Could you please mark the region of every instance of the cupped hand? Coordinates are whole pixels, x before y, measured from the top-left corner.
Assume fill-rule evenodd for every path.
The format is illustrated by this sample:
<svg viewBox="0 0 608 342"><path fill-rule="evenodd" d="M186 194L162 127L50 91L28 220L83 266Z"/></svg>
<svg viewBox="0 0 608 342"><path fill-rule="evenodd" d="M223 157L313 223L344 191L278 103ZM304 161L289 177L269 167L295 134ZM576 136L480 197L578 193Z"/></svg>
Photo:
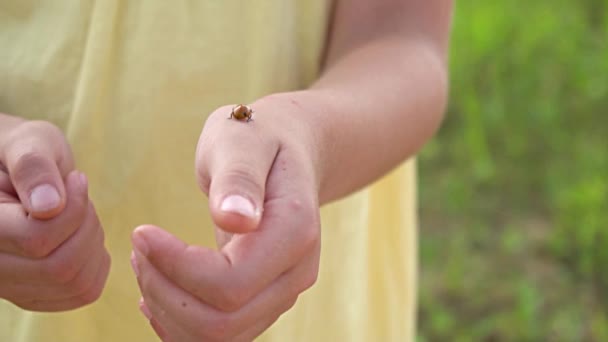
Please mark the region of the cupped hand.
<svg viewBox="0 0 608 342"><path fill-rule="evenodd" d="M89 304L100 296L109 272L110 257L104 246L104 234L94 208L88 197L88 183L85 175L73 169L73 161L69 146L60 130L47 122L25 120L0 114L0 297L7 300L24 309L35 311L61 311L73 309Z"/></svg>
<svg viewBox="0 0 608 342"><path fill-rule="evenodd" d="M306 111L287 97L273 96L262 100L253 105L253 120L248 122L229 118L232 106L220 107L207 120L199 141L196 156L196 170L201 188L208 195L211 214L216 226L217 250L186 244L167 232L155 226L141 226L133 232L134 255L133 262L142 294L141 308L159 336L165 341L250 341L263 332L294 305L299 295L315 283L318 273L320 249L320 228L314 136L302 118Z"/></svg>

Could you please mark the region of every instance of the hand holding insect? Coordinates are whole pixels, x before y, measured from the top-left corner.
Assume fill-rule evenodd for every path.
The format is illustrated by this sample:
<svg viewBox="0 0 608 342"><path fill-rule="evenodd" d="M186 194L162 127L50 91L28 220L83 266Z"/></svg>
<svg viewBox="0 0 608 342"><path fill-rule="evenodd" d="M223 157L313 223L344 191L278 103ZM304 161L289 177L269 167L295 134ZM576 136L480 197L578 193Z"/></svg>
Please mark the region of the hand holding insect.
<svg viewBox="0 0 608 342"><path fill-rule="evenodd" d="M317 180L311 130L299 120L303 109L285 97L273 96L257 102L254 107L259 114L254 124L238 124L226 119L226 112L241 120L250 119L251 108L243 106L220 108L209 117L200 138L196 155L196 169L201 189L209 196L210 210L215 223L219 251L196 246L190 246L157 227L149 226L140 227L133 233L134 261L143 298L142 309L163 341L249 341L263 332L296 302L297 296L316 281L319 266L320 232Z"/></svg>

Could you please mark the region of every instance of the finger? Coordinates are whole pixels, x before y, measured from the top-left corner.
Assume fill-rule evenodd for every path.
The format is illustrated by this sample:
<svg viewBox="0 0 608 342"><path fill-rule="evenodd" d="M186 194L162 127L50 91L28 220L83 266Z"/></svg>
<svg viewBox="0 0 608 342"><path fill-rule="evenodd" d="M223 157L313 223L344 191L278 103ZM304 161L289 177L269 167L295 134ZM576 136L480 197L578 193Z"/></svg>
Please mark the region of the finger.
<svg viewBox="0 0 608 342"><path fill-rule="evenodd" d="M294 301L291 306L287 306L283 309L279 309L268 317L261 320L248 330L233 338L231 342L250 342L259 336L276 322L280 317L284 313L290 309L295 303Z"/></svg>
<svg viewBox="0 0 608 342"><path fill-rule="evenodd" d="M64 186L63 179L73 168L72 156L68 145L61 131L56 127L49 123L38 121L29 121L19 125L0 141L0 162L6 166L13 185L26 211L38 219L49 219L58 215L66 205L66 191Z"/></svg>
<svg viewBox="0 0 608 342"><path fill-rule="evenodd" d="M140 226L133 234L133 241L135 248L143 253L161 272L178 285L204 301L222 310L231 311L238 309L280 275L295 265L307 251L318 248L318 229L312 222L309 227L301 227L302 222L309 220L310 215L288 208L283 208L286 204L281 201L267 203L269 209L258 231L244 235L238 235L225 247L226 251L218 252L201 247L189 246L163 230L152 226ZM288 217L296 222L285 222L284 217ZM285 215L272 214L275 210Z"/></svg>
<svg viewBox="0 0 608 342"><path fill-rule="evenodd" d="M2 164L0 164L0 205L8 203L17 204L15 203L20 203L14 188L11 183L10 178L6 170Z"/></svg>
<svg viewBox="0 0 608 342"><path fill-rule="evenodd" d="M221 299L214 300L215 294L221 291L223 283L224 274L230 271L230 263L222 253L202 247L189 246L169 233L155 226L140 226L133 232L132 239L134 251L145 257L169 278L188 291L200 296L204 300L210 303L221 302ZM206 273L209 278L206 282L194 285L195 277L191 276L193 271ZM197 263L189 265L184 264L193 262Z"/></svg>
<svg viewBox="0 0 608 342"><path fill-rule="evenodd" d="M274 167L268 180L268 190L265 213L259 229L251 233L243 235L235 235L220 253L199 247L189 246L162 230L152 226L142 226L133 233L133 243L159 270L181 287L214 306L230 311L240 307L277 277L295 265L307 251L319 245L319 227L318 206L315 201L314 191L315 187L309 180L306 169L298 165L289 155L297 155L296 150L277 156L277 163L282 167Z"/></svg>
<svg viewBox="0 0 608 342"><path fill-rule="evenodd" d="M229 233L216 226L214 229L215 234L215 238L217 247L221 250L234 236L236 234L232 233Z"/></svg>
<svg viewBox="0 0 608 342"><path fill-rule="evenodd" d="M143 297L142 297L139 304L140 310L145 317L147 318L150 325L158 337L164 342L174 342L172 341L188 342L190 339L186 332L182 331L180 327L172 325L168 322L159 323L152 315L151 311L146 305Z"/></svg>
<svg viewBox="0 0 608 342"><path fill-rule="evenodd" d="M199 338L219 340L227 340L257 325L260 319L273 316L278 312L282 313L293 306L298 295L311 286L315 282L318 271L319 251L315 251L304 259L302 263L290 271L284 274L242 308L234 312L223 312L201 301L196 297L180 288L162 274L139 253L136 254L140 272L138 280L148 306L156 319L163 324L167 322L167 327L178 326L183 331L191 332Z"/></svg>
<svg viewBox="0 0 608 342"><path fill-rule="evenodd" d="M14 195L4 192L0 191L0 205L7 204L18 204L20 205L19 199Z"/></svg>
<svg viewBox="0 0 608 342"><path fill-rule="evenodd" d="M56 312L72 310L78 308L88 305L96 301L101 295L110 269L111 261L110 257L108 253L104 253L104 260L98 271L92 287L83 294L65 300L53 301L30 300L23 302L14 302L14 304L24 309L32 311L49 312Z"/></svg>
<svg viewBox="0 0 608 342"><path fill-rule="evenodd" d="M222 329L222 322L216 321L212 321L208 312L202 312L195 307L196 303L200 302L194 297L173 284L152 266L149 263L140 253L136 252L138 268L140 273L138 281L145 304L149 311L149 315L155 319L163 329L165 335L157 331L158 335L170 336L181 341L195 340L195 338L207 340L215 339L213 329ZM194 325L181 321L181 318L187 315L197 315L188 319L197 321ZM207 307L209 311L214 309ZM210 326L215 328L209 329Z"/></svg>
<svg viewBox="0 0 608 342"><path fill-rule="evenodd" d="M104 234L92 204L89 204L88 213L80 228L66 241L44 259L34 259L6 253L0 253L0 279L12 279L16 282L34 284L64 284L71 280L73 274L77 273L89 260L92 253L100 253L105 250L104 243Z"/></svg>
<svg viewBox="0 0 608 342"><path fill-rule="evenodd" d="M53 219L41 221L27 216L20 204L0 204L0 252L35 258L42 258L47 256L76 231L82 223L87 211L88 199L88 184L86 178L82 173L75 171L69 174L66 181L68 200L65 210L59 215Z"/></svg>
<svg viewBox="0 0 608 342"><path fill-rule="evenodd" d="M208 188L210 210L213 219L217 226L229 232L242 233L255 230L259 222L263 210L266 179L279 148L278 142L264 137L254 121L248 122L242 122L226 119L230 111L227 107L223 107L210 116L206 123L197 147L196 158L196 169L199 182L205 192Z"/></svg>
<svg viewBox="0 0 608 342"><path fill-rule="evenodd" d="M280 275L295 265L304 254L320 245L318 208L312 199L306 199L301 189L307 189L291 183L298 182L287 177L289 181L283 183L281 187L286 193L276 192L276 197L270 197L266 202L265 214L258 230L244 235L235 235L220 253L201 247L187 245L163 230L153 226L141 226L133 234L133 243L135 248L139 250L164 274L180 286L209 304L227 311L238 309Z"/></svg>
<svg viewBox="0 0 608 342"><path fill-rule="evenodd" d="M230 279L236 294L235 307L253 297L282 274L300 262L304 256L312 251L320 249L320 220L316 185L312 178L312 166L297 160L304 152L282 147L278 154L274 165L268 177L265 210L264 216L258 231L243 235L236 235L223 247L222 252L230 262L234 277Z"/></svg>
<svg viewBox="0 0 608 342"><path fill-rule="evenodd" d="M30 300L45 301L62 301L85 294L94 284L97 279L97 274L101 266L104 261L106 252L102 250L98 253L95 253L90 261L78 271L74 278L64 284L50 283L52 284L28 283L20 283L2 284L0 287L0 297L10 299L14 301L26 301Z"/></svg>
<svg viewBox="0 0 608 342"><path fill-rule="evenodd" d="M139 306L140 310L149 322L149 323L159 338L165 342L171 341L167 334L167 328L163 328L153 316L150 310L146 304L143 295L139 302ZM173 331L179 330L179 327L169 327L170 330ZM186 341L186 337L182 337L177 339L177 341ZM133 253L133 259L135 257Z"/></svg>
<svg viewBox="0 0 608 342"><path fill-rule="evenodd" d="M200 340L211 341L228 339L222 334L221 339L217 337L218 331L223 330L223 322L213 321L210 315L201 314L196 310L192 310L192 306L198 300L174 285L148 263L140 254L136 252L139 267L141 271L138 281L144 301L143 312L149 319L157 335L165 341L169 339L179 341L196 341ZM184 324L180 319L185 313L197 316L190 318L197 321L197 325ZM162 296L177 304L169 305L168 309L164 306L167 300L159 300ZM182 309L175 312L174 306Z"/></svg>
<svg viewBox="0 0 608 342"><path fill-rule="evenodd" d="M151 326L157 335L161 340L163 342L170 342L174 341L173 339L168 336L166 332L166 328L163 328L161 324L153 318L149 320L149 322ZM189 340L183 339L177 339L177 341L182 341L186 342Z"/></svg>
<svg viewBox="0 0 608 342"><path fill-rule="evenodd" d="M6 170L0 163L0 193L4 193L12 198L16 197L16 193L14 188L10 180L10 178ZM0 204L5 203L5 202L0 201ZM18 199L17 197L17 201L18 203Z"/></svg>
<svg viewBox="0 0 608 342"><path fill-rule="evenodd" d="M99 269L105 259L106 252L103 243L103 231L94 229L93 234L79 234L67 242L72 245L80 243L85 246L62 246L61 251L57 251L47 260L37 262L30 260L21 260L22 274L29 270L28 275L0 273L3 279L12 279L12 283L1 282L0 287L0 297L17 300L34 299L52 301L63 300L86 293L92 287ZM89 241L76 241L84 238ZM81 250L74 253L75 247ZM24 278L32 278L32 280L24 280ZM68 249L66 254L64 249Z"/></svg>
<svg viewBox="0 0 608 342"><path fill-rule="evenodd" d="M181 326L173 321L169 321L166 319L166 312L160 307L155 304L152 305L152 310L145 300L148 298L148 302L152 302L147 293L143 289L142 281L139 275L140 274L138 270L136 270L138 286L142 295L139 302L139 307L141 312L146 318L157 336L164 342L176 341L185 342L192 340L187 332L183 330ZM132 263L134 268L138 268L136 258L137 260L136 253L132 251Z"/></svg>
<svg viewBox="0 0 608 342"><path fill-rule="evenodd" d="M78 291L78 289L87 288L86 280L93 278L92 276L86 277L88 273L80 274L85 276L84 280L77 278L82 269L97 268L96 266L104 259L99 257L107 253L104 244L105 236L98 217L92 203L89 203L86 216L80 228L65 242L42 262L37 265L47 272L47 277L56 281L61 285L65 285ZM95 263L97 258L99 262Z"/></svg>

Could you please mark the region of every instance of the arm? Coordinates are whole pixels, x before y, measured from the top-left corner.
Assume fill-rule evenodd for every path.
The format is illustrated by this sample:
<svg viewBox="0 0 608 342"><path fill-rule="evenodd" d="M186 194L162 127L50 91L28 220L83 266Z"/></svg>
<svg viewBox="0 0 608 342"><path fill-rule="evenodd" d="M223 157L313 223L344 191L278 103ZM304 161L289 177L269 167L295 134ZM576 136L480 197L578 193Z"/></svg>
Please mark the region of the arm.
<svg viewBox="0 0 608 342"><path fill-rule="evenodd" d="M307 110L306 120L315 136L319 183L319 194L321 203L341 197L371 182L414 153L433 135L441 120L447 99L447 69L446 62L452 4L451 0L426 1L422 0L401 1L397 0L369 1L365 0L350 0L337 2L324 74L308 91L274 95L259 101L263 104L267 101L272 103L276 97L287 97Z"/></svg>
<svg viewBox="0 0 608 342"><path fill-rule="evenodd" d="M298 295L314 284L318 273L321 243L319 205L344 195L372 181L415 152L431 135L439 124L446 100L446 51L451 1L342 0L338 1L324 74L309 90L271 95L251 104L257 114L252 122L227 120L232 106L221 107L209 116L201 135L196 154L196 170L201 188L209 197L210 210L215 224L219 250L186 244L159 227L145 226L136 229L132 237L134 248L133 265L142 294L141 308L159 336L171 340L211 340L250 341L260 334L295 304Z"/></svg>

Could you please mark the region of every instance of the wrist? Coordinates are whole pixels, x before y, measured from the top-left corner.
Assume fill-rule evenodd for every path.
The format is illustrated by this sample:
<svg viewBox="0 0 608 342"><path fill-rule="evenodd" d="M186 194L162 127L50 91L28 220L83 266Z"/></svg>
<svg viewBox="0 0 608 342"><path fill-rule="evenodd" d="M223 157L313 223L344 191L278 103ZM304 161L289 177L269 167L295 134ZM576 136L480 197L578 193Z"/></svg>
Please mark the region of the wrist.
<svg viewBox="0 0 608 342"><path fill-rule="evenodd" d="M309 172L316 187L319 201L323 199L322 189L326 178L328 164L327 160L331 150L331 128L327 119L330 114L330 102L328 92L321 90L303 90L291 92L276 93L258 99L251 105L255 112L254 119L256 114L260 117L268 113L276 113L276 127L279 131L277 134L283 146L303 155L305 167L310 167Z"/></svg>

